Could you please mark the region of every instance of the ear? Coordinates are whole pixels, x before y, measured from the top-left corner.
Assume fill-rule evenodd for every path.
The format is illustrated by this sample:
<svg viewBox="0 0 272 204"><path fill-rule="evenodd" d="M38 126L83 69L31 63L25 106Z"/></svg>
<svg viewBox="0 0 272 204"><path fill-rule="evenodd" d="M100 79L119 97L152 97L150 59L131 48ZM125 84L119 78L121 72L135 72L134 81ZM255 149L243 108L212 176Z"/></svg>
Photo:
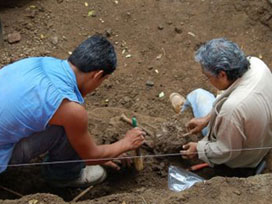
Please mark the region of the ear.
<svg viewBox="0 0 272 204"><path fill-rule="evenodd" d="M220 71L218 75L218 78L227 78L227 75L225 71Z"/></svg>
<svg viewBox="0 0 272 204"><path fill-rule="evenodd" d="M94 78L97 79L101 79L103 77L104 71L103 70L99 70L95 72Z"/></svg>

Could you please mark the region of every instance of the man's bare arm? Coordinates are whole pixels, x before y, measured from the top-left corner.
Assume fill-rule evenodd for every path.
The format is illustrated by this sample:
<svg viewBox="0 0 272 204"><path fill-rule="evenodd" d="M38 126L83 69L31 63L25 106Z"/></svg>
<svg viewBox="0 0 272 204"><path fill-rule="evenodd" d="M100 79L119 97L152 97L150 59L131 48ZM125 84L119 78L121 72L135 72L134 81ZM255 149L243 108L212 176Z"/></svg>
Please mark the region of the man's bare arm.
<svg viewBox="0 0 272 204"><path fill-rule="evenodd" d="M113 158L118 156L123 153L137 148L144 142L143 133L140 129L134 129L128 132L124 138L112 144L104 145L97 145L88 131L88 117L87 112L84 107L79 104L65 100L64 100L59 108L54 115L50 121L50 125L56 125L63 126L65 130L68 139L72 146L81 158L85 160L95 159ZM103 163L108 160L93 161L87 162L89 164L99 164Z"/></svg>

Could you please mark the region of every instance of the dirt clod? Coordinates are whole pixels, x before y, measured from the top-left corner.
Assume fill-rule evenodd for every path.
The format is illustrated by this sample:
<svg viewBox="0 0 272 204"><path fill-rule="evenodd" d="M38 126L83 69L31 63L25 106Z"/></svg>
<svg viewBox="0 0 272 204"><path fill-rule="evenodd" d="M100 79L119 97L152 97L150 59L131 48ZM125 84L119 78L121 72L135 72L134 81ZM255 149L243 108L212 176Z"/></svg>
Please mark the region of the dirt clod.
<svg viewBox="0 0 272 204"><path fill-rule="evenodd" d="M20 41L21 41L21 34L18 32L14 32L9 34L8 35L7 39L10 44L16 43Z"/></svg>

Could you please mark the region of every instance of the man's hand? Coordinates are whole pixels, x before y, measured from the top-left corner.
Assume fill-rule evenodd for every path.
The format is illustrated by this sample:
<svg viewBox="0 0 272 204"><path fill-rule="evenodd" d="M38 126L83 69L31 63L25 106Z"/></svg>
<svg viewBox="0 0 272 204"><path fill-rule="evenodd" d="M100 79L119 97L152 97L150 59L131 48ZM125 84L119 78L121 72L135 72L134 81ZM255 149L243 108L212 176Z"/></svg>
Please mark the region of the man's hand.
<svg viewBox="0 0 272 204"><path fill-rule="evenodd" d="M197 155L197 143L195 142L191 142L185 145L183 145L183 149L185 150L180 151L181 154L183 159L192 159L196 157Z"/></svg>
<svg viewBox="0 0 272 204"><path fill-rule="evenodd" d="M88 165L105 164L107 160L109 161L113 158L115 158L128 151L136 149L144 143L144 137L145 133L141 130L137 128L131 130L127 132L124 138L114 143L110 144L96 145L95 141L88 131L88 114L86 110L83 106L79 104L65 99L61 104L56 112L49 122L50 125L54 125L63 126L67 137L72 147L83 160L90 160L95 159L95 161L89 161L85 163ZM116 168L118 168L115 163L110 162L106 164Z"/></svg>
<svg viewBox="0 0 272 204"><path fill-rule="evenodd" d="M210 117L203 117L201 118L194 118L189 121L186 125L186 127L191 134L195 134L201 132L201 130L205 128L207 125L209 121Z"/></svg>
<svg viewBox="0 0 272 204"><path fill-rule="evenodd" d="M134 150L141 146L144 142L144 137L146 134L145 132L138 128L135 128L128 131L127 132L124 138L123 137L123 142L125 146L126 146L128 150Z"/></svg>
<svg viewBox="0 0 272 204"><path fill-rule="evenodd" d="M107 166L114 169L118 171L122 168L120 167L131 167L132 163L132 160L130 158L126 158L129 156L125 153L122 154L118 157L119 158L111 161L108 161L103 164L105 166Z"/></svg>
<svg viewBox="0 0 272 204"><path fill-rule="evenodd" d="M119 165L112 161L108 161L104 163L103 166L105 166L109 167L118 171L120 170L120 166Z"/></svg>

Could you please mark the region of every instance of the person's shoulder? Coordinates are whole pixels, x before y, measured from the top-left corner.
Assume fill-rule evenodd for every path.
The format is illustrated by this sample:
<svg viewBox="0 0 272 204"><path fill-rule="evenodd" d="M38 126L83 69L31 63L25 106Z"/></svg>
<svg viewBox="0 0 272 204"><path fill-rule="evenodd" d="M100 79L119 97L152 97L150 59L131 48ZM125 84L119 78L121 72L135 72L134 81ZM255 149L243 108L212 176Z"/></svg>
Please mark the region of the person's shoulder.
<svg viewBox="0 0 272 204"><path fill-rule="evenodd" d="M84 106L76 102L70 101L66 99L64 100L63 100L61 104L55 113L50 121L50 124L60 125L64 125L66 123L73 122L77 122L81 121L82 122L86 122L87 119L88 121L88 117L87 112Z"/></svg>
<svg viewBox="0 0 272 204"><path fill-rule="evenodd" d="M253 56L248 56L247 59L251 62L255 62L264 63L260 58Z"/></svg>
<svg viewBox="0 0 272 204"><path fill-rule="evenodd" d="M82 114L87 112L84 106L76 102L70 101L66 99L66 100L63 101L59 108L63 113L63 114L71 116L83 115Z"/></svg>
<svg viewBox="0 0 272 204"><path fill-rule="evenodd" d="M261 69L265 70L269 70L268 66L266 65L264 61L259 58L251 56L252 57L248 57L248 59L250 63L250 67L254 69L254 68L258 70L262 70Z"/></svg>
<svg viewBox="0 0 272 204"><path fill-rule="evenodd" d="M13 63L16 64L24 64L28 65L46 62L51 62L55 60L55 61L59 59L51 57L50 57L29 57L22 59L15 62Z"/></svg>
<svg viewBox="0 0 272 204"><path fill-rule="evenodd" d="M49 63L52 63L64 61L58 58L47 56L44 57L36 57L38 58L44 62L47 63L45 62Z"/></svg>

